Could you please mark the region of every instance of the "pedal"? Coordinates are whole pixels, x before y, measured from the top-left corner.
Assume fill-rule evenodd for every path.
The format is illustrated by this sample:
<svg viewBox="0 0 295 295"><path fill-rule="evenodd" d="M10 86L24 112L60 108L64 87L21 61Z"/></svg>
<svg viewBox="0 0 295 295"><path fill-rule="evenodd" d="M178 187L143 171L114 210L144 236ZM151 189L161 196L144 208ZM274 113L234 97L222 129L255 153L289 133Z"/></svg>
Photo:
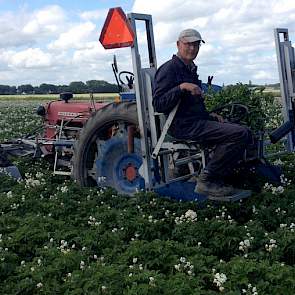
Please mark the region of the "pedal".
<svg viewBox="0 0 295 295"><path fill-rule="evenodd" d="M217 197L219 196L208 195L207 197L209 200L221 202L233 202L238 201L241 199L247 198L251 196L252 193L251 190L241 190L229 196Z"/></svg>

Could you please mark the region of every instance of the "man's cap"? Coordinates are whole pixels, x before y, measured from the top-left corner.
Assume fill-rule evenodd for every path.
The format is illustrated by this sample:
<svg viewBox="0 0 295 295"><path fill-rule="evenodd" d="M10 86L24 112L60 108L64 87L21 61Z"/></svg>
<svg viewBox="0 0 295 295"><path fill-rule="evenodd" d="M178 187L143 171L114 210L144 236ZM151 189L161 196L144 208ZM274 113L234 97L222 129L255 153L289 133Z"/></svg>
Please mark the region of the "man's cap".
<svg viewBox="0 0 295 295"><path fill-rule="evenodd" d="M197 30L193 29L186 29L182 31L181 31L179 35L178 40L185 42L193 42L200 41L204 43L206 42L202 39L201 35Z"/></svg>

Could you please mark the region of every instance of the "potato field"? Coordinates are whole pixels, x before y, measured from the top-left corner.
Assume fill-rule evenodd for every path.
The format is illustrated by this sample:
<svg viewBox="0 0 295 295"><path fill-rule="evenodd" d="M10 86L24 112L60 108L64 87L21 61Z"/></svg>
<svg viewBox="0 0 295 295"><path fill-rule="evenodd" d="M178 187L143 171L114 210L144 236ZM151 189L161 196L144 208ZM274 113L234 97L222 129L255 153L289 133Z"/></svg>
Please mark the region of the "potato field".
<svg viewBox="0 0 295 295"><path fill-rule="evenodd" d="M253 172L246 183L256 183L253 194L250 198L236 203L192 202L180 202L141 191L132 197L118 195L114 190L106 188L81 188L69 177L56 176L52 175L52 164L40 159L18 158L14 162L20 169L24 179L18 182L6 175L0 175L0 294L70 294L104 294L153 295L160 294L187 295L191 294L200 295L220 294L237 295L294 295L295 287L295 156L289 154L270 160L284 170L280 184L271 184ZM0 142L26 134L43 122L34 112L40 101L15 99L8 101L1 98L0 103Z"/></svg>

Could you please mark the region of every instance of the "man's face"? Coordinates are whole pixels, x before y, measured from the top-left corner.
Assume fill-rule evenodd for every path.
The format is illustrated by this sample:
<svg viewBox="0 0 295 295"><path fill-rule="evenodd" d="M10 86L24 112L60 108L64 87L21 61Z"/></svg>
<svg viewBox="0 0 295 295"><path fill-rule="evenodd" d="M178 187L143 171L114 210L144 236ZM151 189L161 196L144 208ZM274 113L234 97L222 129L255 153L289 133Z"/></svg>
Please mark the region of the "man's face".
<svg viewBox="0 0 295 295"><path fill-rule="evenodd" d="M184 61L191 62L195 59L199 51L200 45L200 41L192 42L186 42L179 40L177 42L178 53L179 55Z"/></svg>

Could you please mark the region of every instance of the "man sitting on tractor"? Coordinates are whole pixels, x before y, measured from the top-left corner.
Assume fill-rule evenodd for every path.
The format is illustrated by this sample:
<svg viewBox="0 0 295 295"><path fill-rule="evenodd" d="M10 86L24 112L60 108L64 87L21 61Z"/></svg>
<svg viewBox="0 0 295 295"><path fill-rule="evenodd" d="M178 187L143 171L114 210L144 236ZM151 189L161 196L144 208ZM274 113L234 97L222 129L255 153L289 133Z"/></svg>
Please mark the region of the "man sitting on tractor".
<svg viewBox="0 0 295 295"><path fill-rule="evenodd" d="M193 29L187 29L180 32L177 42L178 53L165 63L157 70L153 91L153 105L156 111L168 114L177 104L180 100L179 106L173 121L168 132L174 137L183 140L192 140L204 146L214 146L215 148L213 155L199 176L195 191L198 193L220 197L233 195L237 190L231 186L224 183L224 177L230 173L232 169L242 158L246 147L252 140L252 135L248 128L236 124L226 123L220 115L214 114L210 114L206 109L202 90L201 81L198 79L197 68L193 61L197 56L202 42L205 43L202 38L199 32Z"/></svg>

